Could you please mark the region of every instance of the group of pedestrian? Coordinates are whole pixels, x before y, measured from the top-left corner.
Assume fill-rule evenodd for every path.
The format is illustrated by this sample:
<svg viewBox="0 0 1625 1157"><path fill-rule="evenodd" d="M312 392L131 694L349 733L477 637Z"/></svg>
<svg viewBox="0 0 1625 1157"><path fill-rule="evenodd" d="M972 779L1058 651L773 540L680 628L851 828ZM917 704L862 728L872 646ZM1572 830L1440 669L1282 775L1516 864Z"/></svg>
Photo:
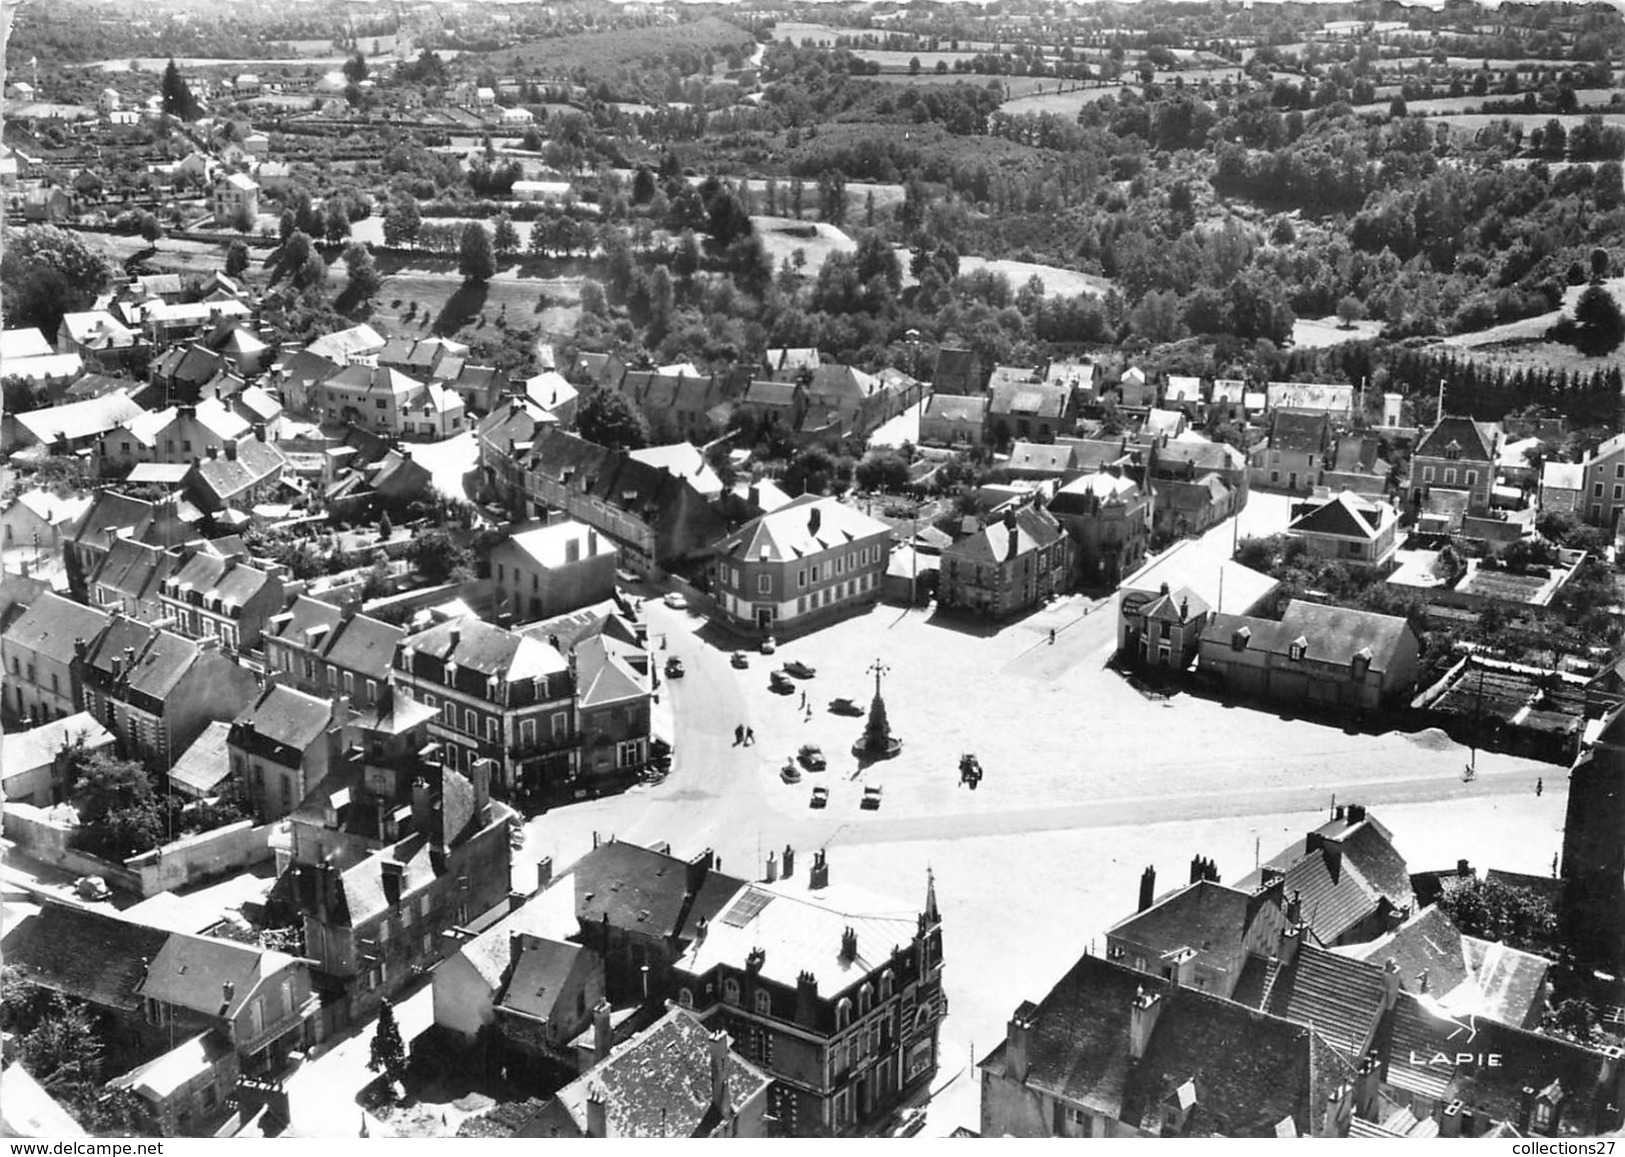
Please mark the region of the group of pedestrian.
<svg viewBox="0 0 1625 1157"><path fill-rule="evenodd" d="M735 731L735 746L744 745L753 745L755 741L753 728L741 724L736 726Z"/></svg>

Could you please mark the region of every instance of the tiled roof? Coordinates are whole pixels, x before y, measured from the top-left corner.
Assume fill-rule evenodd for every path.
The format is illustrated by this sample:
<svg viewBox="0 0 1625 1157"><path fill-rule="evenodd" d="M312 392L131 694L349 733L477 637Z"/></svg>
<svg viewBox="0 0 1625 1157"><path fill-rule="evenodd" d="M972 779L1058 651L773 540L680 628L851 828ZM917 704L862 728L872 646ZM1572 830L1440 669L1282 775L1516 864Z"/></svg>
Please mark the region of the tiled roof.
<svg viewBox="0 0 1625 1157"><path fill-rule="evenodd" d="M498 675L511 681L557 674L568 669L565 660L546 644L471 617L464 617L433 626L405 638L401 644L418 654L453 660L459 668L475 670L484 675Z"/></svg>
<svg viewBox="0 0 1625 1157"><path fill-rule="evenodd" d="M1344 1056L1357 1061L1365 1052L1385 1008L1387 989L1382 965L1339 955L1310 944L1300 945L1291 964L1282 970L1270 994L1269 1012L1311 1027Z"/></svg>
<svg viewBox="0 0 1625 1157"><path fill-rule="evenodd" d="M293 956L224 939L172 932L149 966L144 982L138 990L140 996L191 1009L210 1017L234 1017L254 995L261 982L296 964Z"/></svg>
<svg viewBox="0 0 1625 1157"><path fill-rule="evenodd" d="M653 446L631 451L629 456L634 460L663 470L690 483L702 494L709 496L719 495L722 489L722 482L698 448L686 441L659 446Z"/></svg>
<svg viewBox="0 0 1625 1157"><path fill-rule="evenodd" d="M1305 409L1346 413L1352 410L1355 387L1348 385L1304 383L1290 382L1268 382L1266 390L1269 408L1273 410L1284 409Z"/></svg>
<svg viewBox="0 0 1625 1157"><path fill-rule="evenodd" d="M1074 460L1075 446L1063 443L1048 444L1017 441L1012 444L1006 468L1012 470L1038 471L1063 475L1078 468Z"/></svg>
<svg viewBox="0 0 1625 1157"><path fill-rule="evenodd" d="M81 639L92 644L112 620L106 613L77 603L54 593L45 593L4 631L4 641L11 647L22 647L62 663L70 663L75 658L75 639Z"/></svg>
<svg viewBox="0 0 1625 1157"><path fill-rule="evenodd" d="M1401 617L1294 600L1290 602L1281 620L1282 631L1292 636L1303 635L1308 641L1307 658L1346 666L1359 651L1370 650L1372 670L1388 671L1399 646L1410 630L1407 620ZM1391 885L1397 889L1401 886L1396 879Z"/></svg>
<svg viewBox="0 0 1625 1157"><path fill-rule="evenodd" d="M287 465L287 458L273 445L249 437L238 444L234 457L223 455L201 459L196 468L196 477L200 485L217 500L224 502L255 486L280 475Z"/></svg>
<svg viewBox="0 0 1625 1157"><path fill-rule="evenodd" d="M406 399L414 396L424 389L424 384L395 369L358 363L347 366L329 378L327 382L328 386L363 390L370 394L390 395L398 399Z"/></svg>
<svg viewBox="0 0 1625 1157"><path fill-rule="evenodd" d="M15 419L36 441L48 445L62 438L71 442L103 434L135 419L145 412L127 394L111 393L103 396L18 414Z"/></svg>
<svg viewBox="0 0 1625 1157"><path fill-rule="evenodd" d="M1104 505L1127 502L1139 494L1139 486L1130 478L1104 471L1080 476L1058 489L1047 509L1056 514L1089 513L1093 510L1092 500Z"/></svg>
<svg viewBox="0 0 1625 1157"><path fill-rule="evenodd" d="M986 397L970 395L945 395L934 395L929 399L923 412L923 418L949 421L980 422L985 420L989 403Z"/></svg>
<svg viewBox="0 0 1625 1157"><path fill-rule="evenodd" d="M305 351L341 365L345 364L351 354L375 353L385 347L385 339L369 326L362 324L318 338L311 342Z"/></svg>
<svg viewBox="0 0 1625 1157"><path fill-rule="evenodd" d="M302 752L314 745L333 723L334 706L331 700L306 694L289 687L273 684L252 704L242 710L233 721L233 731L240 727L249 730L266 739L286 746L297 752Z"/></svg>
<svg viewBox="0 0 1625 1157"><path fill-rule="evenodd" d="M679 1008L673 1008L647 1029L614 1049L606 1059L556 1093L557 1106L567 1112L581 1136L588 1132L588 1099L600 1100L604 1107L606 1136L613 1138L678 1138L704 1136L721 1124L713 1107L713 1084L710 1033L694 1016ZM772 1078L730 1049L725 1072L729 1104L736 1108L764 1095Z"/></svg>
<svg viewBox="0 0 1625 1157"><path fill-rule="evenodd" d="M1378 538L1380 528L1389 521L1386 508L1344 490L1298 515L1288 526L1288 533L1310 533L1352 538L1370 542Z"/></svg>
<svg viewBox="0 0 1625 1157"><path fill-rule="evenodd" d="M711 918L745 883L710 868L699 874L702 886L696 896L688 892L689 863L673 856L616 840L593 849L571 866L578 920L585 926L607 920L612 927L658 937L676 936L699 918Z"/></svg>
<svg viewBox="0 0 1625 1157"><path fill-rule="evenodd" d="M1384 828L1369 816L1357 822L1337 818L1268 860L1264 866L1285 872L1284 895L1299 897L1302 916L1321 945L1331 943L1376 911L1384 897L1394 909L1413 903L1407 873ZM1262 870L1256 870L1235 885L1246 890L1258 885Z"/></svg>
<svg viewBox="0 0 1625 1157"><path fill-rule="evenodd" d="M1001 383L992 387L990 391L989 415L1007 414L1057 419L1064 415L1070 400L1070 391L1068 387L1035 382Z"/></svg>
<svg viewBox="0 0 1625 1157"><path fill-rule="evenodd" d="M545 1021L550 1017L572 974L580 967L590 967L594 957L580 945L521 934L519 938L517 956L512 963L512 971L497 1006Z"/></svg>
<svg viewBox="0 0 1625 1157"><path fill-rule="evenodd" d="M132 1010L138 1007L144 962L158 956L170 934L103 911L58 903L45 903L37 913L21 919L0 941L0 954L8 965L19 967L28 979L51 989L107 1009Z"/></svg>
<svg viewBox="0 0 1625 1157"><path fill-rule="evenodd" d="M799 386L793 381L778 381L763 379L755 379L750 382L742 398L745 404L786 407L794 404Z"/></svg>

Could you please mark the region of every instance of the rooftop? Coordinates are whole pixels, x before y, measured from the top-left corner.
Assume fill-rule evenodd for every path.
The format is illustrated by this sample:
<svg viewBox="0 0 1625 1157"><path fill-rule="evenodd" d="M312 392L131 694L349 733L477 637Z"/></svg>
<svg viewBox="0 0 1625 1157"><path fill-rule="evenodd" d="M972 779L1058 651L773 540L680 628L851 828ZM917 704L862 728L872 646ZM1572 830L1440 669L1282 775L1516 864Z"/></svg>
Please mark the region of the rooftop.
<svg viewBox="0 0 1625 1157"><path fill-rule="evenodd" d="M81 712L52 721L31 729L8 731L0 740L0 774L7 780L41 767L49 766L63 750L82 744L86 751L94 751L114 744L114 736L88 712Z"/></svg>
<svg viewBox="0 0 1625 1157"><path fill-rule="evenodd" d="M748 523L719 542L715 548L718 554L755 561L787 562L845 546L864 538L889 534L889 526L834 498L806 495Z"/></svg>

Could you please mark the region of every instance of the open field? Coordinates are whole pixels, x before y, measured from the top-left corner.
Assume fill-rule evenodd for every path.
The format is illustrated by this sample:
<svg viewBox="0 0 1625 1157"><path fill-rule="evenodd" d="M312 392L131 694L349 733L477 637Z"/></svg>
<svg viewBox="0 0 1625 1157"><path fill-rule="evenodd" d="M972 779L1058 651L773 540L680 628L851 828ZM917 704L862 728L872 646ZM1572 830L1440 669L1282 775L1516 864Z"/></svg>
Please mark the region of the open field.
<svg viewBox="0 0 1625 1157"><path fill-rule="evenodd" d="M815 277L830 253L856 251L856 241L836 227L823 222L752 215L753 224L776 268L783 260L792 259L796 249L804 252L805 264L801 272L808 277Z"/></svg>
<svg viewBox="0 0 1625 1157"><path fill-rule="evenodd" d="M1001 110L1012 115L1049 113L1073 119L1085 106L1120 93L1124 85L1119 83L1101 85L1095 82L1047 81L1039 80L1035 91L1022 95L1015 95L1001 106Z"/></svg>
<svg viewBox="0 0 1625 1157"><path fill-rule="evenodd" d="M380 259L380 268L385 274L382 288L375 297L371 322L399 336L424 337L434 333L464 340L495 339L499 332L492 327L500 317L520 328L536 328L552 333L571 333L578 321L581 276L561 272L572 264L560 261L526 262L523 267L513 264L501 265L496 276L484 288L465 287L457 272L455 258L439 259L424 256L403 264ZM335 293L342 287L342 276L335 274L331 282ZM414 302L417 310L407 316Z"/></svg>
<svg viewBox="0 0 1625 1157"><path fill-rule="evenodd" d="M1485 96L1438 97L1410 100L1406 102L1408 115L1436 116L1443 115L1477 114L1487 102L1516 101L1521 98L1504 95L1493 94ZM1575 93L1581 108L1605 109L1611 106L1616 89L1577 89ZM1353 111L1359 114L1386 113L1392 96L1397 94L1397 88L1386 98L1374 103L1355 106ZM1526 113L1520 110L1514 113L1489 113L1481 115L1523 117L1543 115L1549 117L1555 114Z"/></svg>
<svg viewBox="0 0 1625 1157"><path fill-rule="evenodd" d="M1008 278L1013 289L1018 290L1032 277L1037 276L1043 283L1046 297L1068 297L1083 294L1102 296L1111 288L1109 279L1096 275L1049 265L1004 259L992 259L975 256L960 256L959 271L961 275L983 270L1001 273ZM903 284L908 287L918 283L908 269L910 257L909 250L900 248L896 251L904 269Z"/></svg>
<svg viewBox="0 0 1625 1157"><path fill-rule="evenodd" d="M1383 325L1382 321L1369 320L1355 322L1353 326L1345 329L1336 316L1317 319L1296 319L1292 335L1292 346L1302 349L1330 347L1352 341L1369 340L1379 335Z"/></svg>
<svg viewBox="0 0 1625 1157"><path fill-rule="evenodd" d="M686 53L698 58L707 50L719 53L731 46L748 46L753 39L746 30L713 16L693 21L657 27L579 33L527 41L476 58L508 72L546 77L569 75L583 68L588 76L609 76L622 69Z"/></svg>
<svg viewBox="0 0 1625 1157"><path fill-rule="evenodd" d="M1571 314L1585 286L1570 286L1566 292L1562 309L1469 333L1442 338L1435 347L1470 357L1479 362L1507 369L1548 369L1587 374L1625 361L1625 346L1608 356L1597 358L1586 357L1571 346L1545 340L1546 332L1567 313ZM1619 304L1625 307L1625 278L1613 278L1604 283Z"/></svg>

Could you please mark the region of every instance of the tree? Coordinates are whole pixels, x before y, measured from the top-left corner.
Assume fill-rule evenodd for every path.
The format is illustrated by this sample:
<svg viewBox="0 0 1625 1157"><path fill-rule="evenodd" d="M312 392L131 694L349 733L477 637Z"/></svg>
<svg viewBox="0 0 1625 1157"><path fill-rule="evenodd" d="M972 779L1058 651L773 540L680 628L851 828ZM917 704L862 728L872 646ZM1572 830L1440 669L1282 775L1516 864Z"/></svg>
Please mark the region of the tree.
<svg viewBox="0 0 1625 1157"><path fill-rule="evenodd" d="M368 75L368 66L364 57L358 52L346 60L342 68L343 74L349 82L359 85Z"/></svg>
<svg viewBox="0 0 1625 1157"><path fill-rule="evenodd" d="M598 387L589 391L579 406L577 416L577 430L581 437L596 444L615 449L640 449L649 444L649 435L647 422L626 397L618 392L602 387Z"/></svg>
<svg viewBox="0 0 1625 1157"><path fill-rule="evenodd" d="M246 234L252 231L257 223L256 216L248 204L238 206L232 217L230 224L237 232Z"/></svg>
<svg viewBox="0 0 1625 1157"><path fill-rule="evenodd" d="M165 831L164 818L150 779L140 763L99 752L74 759L70 771L73 794L78 803L81 824L78 844L97 855L119 860L150 850L163 842Z"/></svg>
<svg viewBox="0 0 1625 1157"><path fill-rule="evenodd" d="M197 119L199 111L196 100L172 58L168 63L160 83L162 111L186 121L191 121Z"/></svg>
<svg viewBox="0 0 1625 1157"><path fill-rule="evenodd" d="M365 302L376 294L382 283L382 279L368 245L361 242L351 242L345 249L343 255L347 277L346 293L358 303Z"/></svg>
<svg viewBox="0 0 1625 1157"><path fill-rule="evenodd" d="M508 214L502 213L495 221L492 239L492 247L497 254L507 256L520 249L520 238L517 230Z"/></svg>
<svg viewBox="0 0 1625 1157"><path fill-rule="evenodd" d="M325 216L324 231L326 239L331 243L338 243L349 237L351 232L351 225L349 211L344 201L332 197L325 207Z"/></svg>
<svg viewBox="0 0 1625 1157"><path fill-rule="evenodd" d="M387 510L382 516L378 525L378 533L381 541L386 542L393 536L394 527L387 512Z"/></svg>
<svg viewBox="0 0 1625 1157"><path fill-rule="evenodd" d="M838 458L822 447L812 446L796 454L791 460L785 474L783 485L787 492L798 494L807 493L826 494L844 489L851 472L851 462Z"/></svg>
<svg viewBox="0 0 1625 1157"><path fill-rule="evenodd" d="M654 173L647 164L641 164L635 169L631 190L631 201L633 205L644 205L653 200L657 189Z"/></svg>
<svg viewBox="0 0 1625 1157"><path fill-rule="evenodd" d="M459 272L465 283L477 286L485 285L497 271L491 236L480 221L469 221L463 228L459 244Z"/></svg>
<svg viewBox="0 0 1625 1157"><path fill-rule="evenodd" d="M232 241L227 250L225 261L225 273L227 277L238 278L245 274L249 268L250 258L249 250L244 242L239 239Z"/></svg>
<svg viewBox="0 0 1625 1157"><path fill-rule="evenodd" d="M373 1038L370 1043L368 1067L370 1071L383 1073L390 1082L399 1083L405 1080L407 1066L406 1050L393 1010L392 1002L386 998L382 1003Z"/></svg>
<svg viewBox="0 0 1625 1157"><path fill-rule="evenodd" d="M156 242L163 234L163 229L157 218L151 213L143 210L137 214L137 229L141 237L150 243Z"/></svg>
<svg viewBox="0 0 1625 1157"><path fill-rule="evenodd" d="M907 458L897 450L888 449L871 451L854 468L854 478L858 486L866 490L882 490L897 491L907 486L909 481L909 464Z"/></svg>
<svg viewBox="0 0 1625 1157"><path fill-rule="evenodd" d="M1572 344L1582 353L1594 357L1608 355L1625 340L1625 318L1613 296L1602 284L1594 282L1583 291L1576 305L1573 322Z"/></svg>
<svg viewBox="0 0 1625 1157"><path fill-rule="evenodd" d="M1351 329L1357 321L1362 320L1365 316L1365 308L1363 303L1357 298L1352 295L1345 295L1337 301L1336 314L1343 329Z"/></svg>
<svg viewBox="0 0 1625 1157"><path fill-rule="evenodd" d="M1447 892L1437 903L1463 934L1508 944L1513 947L1538 953L1547 952L1556 941L1557 919L1552 902L1535 891L1496 880L1474 878Z"/></svg>
<svg viewBox="0 0 1625 1157"><path fill-rule="evenodd" d="M414 244L418 236L422 225L420 210L416 198L406 194L397 194L391 197L389 208L385 215L383 228L385 244L392 247Z"/></svg>
<svg viewBox="0 0 1625 1157"><path fill-rule="evenodd" d="M472 577L474 572L474 557L471 552L457 543L446 530L436 527L425 531L414 538L407 551L406 558L419 572L432 583L460 582Z"/></svg>
<svg viewBox="0 0 1625 1157"><path fill-rule="evenodd" d="M80 235L51 225L31 225L19 231L5 228L0 260L0 282L6 328L37 327L50 336L58 333L63 313L88 309L95 296L109 285L114 267L106 257L90 248Z"/></svg>
<svg viewBox="0 0 1625 1157"><path fill-rule="evenodd" d="M918 56L914 56L909 59L908 66L909 75L914 76L918 75L921 69L921 63Z"/></svg>

